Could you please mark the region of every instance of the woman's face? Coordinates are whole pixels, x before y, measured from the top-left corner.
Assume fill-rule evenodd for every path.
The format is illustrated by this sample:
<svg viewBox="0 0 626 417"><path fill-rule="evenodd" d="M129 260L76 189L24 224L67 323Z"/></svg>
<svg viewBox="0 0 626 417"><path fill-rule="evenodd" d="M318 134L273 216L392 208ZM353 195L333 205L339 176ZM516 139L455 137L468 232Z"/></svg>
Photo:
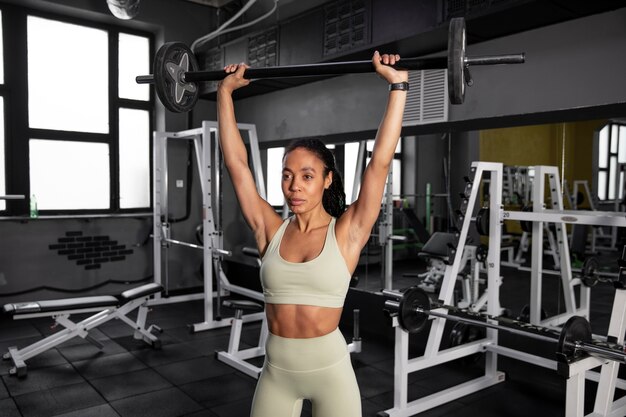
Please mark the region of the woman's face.
<svg viewBox="0 0 626 417"><path fill-rule="evenodd" d="M321 204L324 190L329 187L332 181L332 173L324 174L325 168L323 163L316 154L304 148L297 148L286 154L283 160L282 183L282 190L286 201L291 211L295 214L306 212Z"/></svg>

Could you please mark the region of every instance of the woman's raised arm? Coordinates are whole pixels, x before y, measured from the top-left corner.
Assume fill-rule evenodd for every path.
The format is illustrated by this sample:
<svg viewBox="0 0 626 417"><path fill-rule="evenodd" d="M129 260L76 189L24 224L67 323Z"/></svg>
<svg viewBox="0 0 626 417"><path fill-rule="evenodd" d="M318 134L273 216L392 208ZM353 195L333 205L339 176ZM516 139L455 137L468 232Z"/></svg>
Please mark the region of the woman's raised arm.
<svg viewBox="0 0 626 417"><path fill-rule="evenodd" d="M389 83L394 89L390 89L386 109L378 129L371 159L363 175L360 191L357 200L352 203L342 218L348 233L348 246L355 252L359 252L368 240L373 226L379 215L383 193L388 173L401 133L402 122L408 87L408 72L396 70L390 66L400 60L399 55L381 55L376 51L372 59L378 75Z"/></svg>
<svg viewBox="0 0 626 417"><path fill-rule="evenodd" d="M253 231L260 253L264 253L272 233L280 226L281 219L272 206L263 199L258 193L254 179L248 164L247 151L237 125L232 96L233 91L247 85L251 82L243 77L247 65L226 65L225 70L231 74L221 81L217 90L217 106L219 137L220 147L222 151L225 165L231 177L238 200L245 219Z"/></svg>

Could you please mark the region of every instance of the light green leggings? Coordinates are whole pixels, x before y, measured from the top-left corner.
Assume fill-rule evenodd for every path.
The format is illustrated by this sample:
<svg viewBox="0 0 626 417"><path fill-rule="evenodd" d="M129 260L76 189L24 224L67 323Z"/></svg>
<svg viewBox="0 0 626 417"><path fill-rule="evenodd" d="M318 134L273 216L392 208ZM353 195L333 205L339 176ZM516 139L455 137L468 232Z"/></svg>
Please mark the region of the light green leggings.
<svg viewBox="0 0 626 417"><path fill-rule="evenodd" d="M257 385L252 406L251 417L300 417L303 399L311 400L314 417L361 417L361 398L355 375L351 363L345 340L340 331L336 330L322 337L299 339L285 338L271 334L267 338L265 363Z"/></svg>

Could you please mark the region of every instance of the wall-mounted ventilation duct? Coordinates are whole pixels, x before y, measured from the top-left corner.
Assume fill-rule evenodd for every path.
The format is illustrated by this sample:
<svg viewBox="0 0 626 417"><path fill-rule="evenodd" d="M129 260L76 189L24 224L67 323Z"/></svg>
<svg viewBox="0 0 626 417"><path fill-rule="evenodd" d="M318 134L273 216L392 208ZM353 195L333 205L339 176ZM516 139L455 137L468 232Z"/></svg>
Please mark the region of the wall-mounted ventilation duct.
<svg viewBox="0 0 626 417"><path fill-rule="evenodd" d="M410 89L408 93L403 122L403 126L409 126L426 124L430 123L445 122L448 120L448 113L449 103L447 87L447 70L443 69L435 70L410 71L409 74Z"/></svg>
<svg viewBox="0 0 626 417"><path fill-rule="evenodd" d="M279 50L278 37L279 32L277 27L273 27L263 32L249 37L248 40L248 59L247 61L249 65L256 68L277 66L279 62L278 51Z"/></svg>
<svg viewBox="0 0 626 417"><path fill-rule="evenodd" d="M371 5L369 0L341 0L327 4L324 9L324 36L323 55L328 56L348 52L356 48L364 45L370 43L370 15Z"/></svg>
<svg viewBox="0 0 626 417"><path fill-rule="evenodd" d="M116 17L123 20L129 20L133 18L138 14L139 10L139 6L140 0L107 0L107 4L112 14Z"/></svg>

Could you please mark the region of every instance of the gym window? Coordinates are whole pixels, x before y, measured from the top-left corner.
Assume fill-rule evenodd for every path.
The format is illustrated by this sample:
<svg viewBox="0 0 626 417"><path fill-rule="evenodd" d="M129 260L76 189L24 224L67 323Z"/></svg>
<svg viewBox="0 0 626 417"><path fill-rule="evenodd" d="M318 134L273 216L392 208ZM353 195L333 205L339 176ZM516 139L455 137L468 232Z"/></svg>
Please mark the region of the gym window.
<svg viewBox="0 0 626 417"><path fill-rule="evenodd" d="M346 204L351 204L356 171L358 155L359 142L352 142L344 144L344 166L343 175L344 187L346 195ZM397 145L392 163L393 175L393 187L392 194L398 197L401 193L401 139ZM369 139L366 143L366 159L364 167L369 164L375 141ZM359 175L362 176L364 172L360 172Z"/></svg>
<svg viewBox="0 0 626 417"><path fill-rule="evenodd" d="M615 123L609 123L600 130L598 142L598 161L597 184L597 194L600 201L609 201L624 198L624 194L626 162L626 125Z"/></svg>
<svg viewBox="0 0 626 417"><path fill-rule="evenodd" d="M399 140L394 154L394 158L392 161L392 194L394 198L400 198L401 192L401 148L402 142L403 141ZM368 140L366 146L367 153L366 164L369 164L374 145L375 140ZM386 185L384 191L386 194ZM383 198L384 201L384 195Z"/></svg>
<svg viewBox="0 0 626 417"><path fill-rule="evenodd" d="M109 133L108 106L108 82L102 82L108 79L108 33L102 30L28 15L27 24L28 103L29 125L30 129L45 129L80 132ZM79 57L61 51L81 51Z"/></svg>
<svg viewBox="0 0 626 417"><path fill-rule="evenodd" d="M109 207L109 145L104 143L72 141L31 139L29 144L30 176L31 191L36 197L39 210L105 209ZM81 172L89 174L80 176Z"/></svg>
<svg viewBox="0 0 626 417"><path fill-rule="evenodd" d="M356 174L356 169L357 165L359 142L351 142L344 145L344 161L343 180L346 197L346 204L351 204L353 191L354 181Z"/></svg>
<svg viewBox="0 0 626 417"><path fill-rule="evenodd" d="M11 166L6 170L0 165L0 194L23 194L36 200L40 214L101 214L151 210L151 135L153 123L153 99L148 85L135 84L135 75L150 72L150 60L153 42L151 34L85 20L42 13L18 7L7 6L2 8L7 46L5 61L16 62L16 69L6 75L6 89L12 92L5 107L11 111L6 131L11 132L5 143L0 140L0 162L11 161ZM20 206L3 204L0 208L10 215L26 215L27 203Z"/></svg>
<svg viewBox="0 0 626 417"><path fill-rule="evenodd" d="M282 180L282 160L285 148L283 147L279 147L275 148L267 148L267 200L269 204L275 207L279 206L282 207L284 203L284 197L281 186Z"/></svg>

